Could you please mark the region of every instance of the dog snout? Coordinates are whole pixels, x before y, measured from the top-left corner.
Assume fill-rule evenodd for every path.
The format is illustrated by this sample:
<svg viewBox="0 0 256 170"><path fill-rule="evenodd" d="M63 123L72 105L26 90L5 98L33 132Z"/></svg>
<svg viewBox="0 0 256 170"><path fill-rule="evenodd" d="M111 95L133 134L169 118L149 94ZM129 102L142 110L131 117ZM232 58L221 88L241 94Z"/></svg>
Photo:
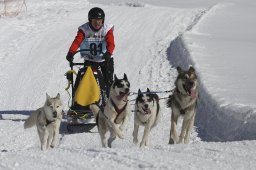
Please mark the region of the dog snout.
<svg viewBox="0 0 256 170"><path fill-rule="evenodd" d="M129 88L125 88L125 93L129 93L130 89Z"/></svg>
<svg viewBox="0 0 256 170"><path fill-rule="evenodd" d="M143 106L147 109L149 106L150 105L146 104Z"/></svg>
<svg viewBox="0 0 256 170"><path fill-rule="evenodd" d="M53 113L53 117L56 118L57 116L57 112L55 110Z"/></svg>
<svg viewBox="0 0 256 170"><path fill-rule="evenodd" d="M188 80L188 85L191 89L194 85L194 82L190 80L189 82Z"/></svg>

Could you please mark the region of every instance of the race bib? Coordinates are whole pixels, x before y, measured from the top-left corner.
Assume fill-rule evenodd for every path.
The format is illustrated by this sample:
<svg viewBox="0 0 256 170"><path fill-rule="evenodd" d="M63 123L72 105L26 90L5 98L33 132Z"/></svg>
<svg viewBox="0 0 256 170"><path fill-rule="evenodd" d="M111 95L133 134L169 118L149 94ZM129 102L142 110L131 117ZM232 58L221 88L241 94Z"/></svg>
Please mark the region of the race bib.
<svg viewBox="0 0 256 170"><path fill-rule="evenodd" d="M103 59L102 58L103 54L107 51L106 46L107 46L106 42L105 37L108 31L112 28L113 28L113 25L109 24L108 25L104 24L100 30L96 32L95 32L90 28L89 23L87 23L83 25L78 28L83 31L85 35L85 39L84 40L81 44L80 46L80 50L82 50L86 49L86 51L81 51L81 56L87 60L93 61L96 62L101 62L105 60Z"/></svg>

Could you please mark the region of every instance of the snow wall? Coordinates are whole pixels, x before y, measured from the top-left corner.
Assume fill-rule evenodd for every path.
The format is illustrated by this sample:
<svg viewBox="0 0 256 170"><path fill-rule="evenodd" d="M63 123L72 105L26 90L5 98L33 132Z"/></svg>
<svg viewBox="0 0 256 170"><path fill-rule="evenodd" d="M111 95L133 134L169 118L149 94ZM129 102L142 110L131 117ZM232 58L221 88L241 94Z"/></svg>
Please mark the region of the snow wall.
<svg viewBox="0 0 256 170"><path fill-rule="evenodd" d="M204 141L214 141L216 142L248 140L256 140L256 116L253 109L249 107L245 106L241 106L233 105L222 106L217 100L213 98L207 90L207 87L205 87L201 80L203 78L200 74L200 68L194 67L197 71L198 76L200 85L199 97L199 101L196 118L195 125L197 129L199 137ZM189 65L195 65L193 61L193 56L190 55L189 50L186 45L183 39L183 34L174 39L167 50L168 59L171 65L174 67L180 66L184 69L188 69Z"/></svg>

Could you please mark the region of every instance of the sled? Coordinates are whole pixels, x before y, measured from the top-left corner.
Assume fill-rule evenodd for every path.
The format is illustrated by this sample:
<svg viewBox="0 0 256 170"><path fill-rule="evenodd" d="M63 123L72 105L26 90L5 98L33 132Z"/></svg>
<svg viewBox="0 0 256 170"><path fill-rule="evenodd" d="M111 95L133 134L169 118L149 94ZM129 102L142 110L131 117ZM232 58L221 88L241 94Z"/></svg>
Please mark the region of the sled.
<svg viewBox="0 0 256 170"><path fill-rule="evenodd" d="M70 66L71 70L70 70L65 74L69 84L66 90L70 87L72 92L71 95L71 105L65 116L67 121L67 130L69 133L73 133L90 132L96 125L96 119L89 107L90 104L95 103L102 109L105 105L107 96L106 93L107 87L103 75L99 65L104 63L96 63L85 60L79 63L70 62ZM80 66L77 75L74 69L74 66ZM83 50L78 50L75 54L82 51L91 51L86 49L81 49ZM73 80L76 75L76 81Z"/></svg>

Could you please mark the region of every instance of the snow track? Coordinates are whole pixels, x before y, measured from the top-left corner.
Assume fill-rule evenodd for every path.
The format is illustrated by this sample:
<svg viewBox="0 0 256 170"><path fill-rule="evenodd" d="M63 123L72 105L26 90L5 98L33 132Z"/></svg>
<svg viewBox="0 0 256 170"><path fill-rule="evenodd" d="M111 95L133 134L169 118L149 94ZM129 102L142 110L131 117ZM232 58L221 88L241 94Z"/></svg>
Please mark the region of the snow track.
<svg viewBox="0 0 256 170"><path fill-rule="evenodd" d="M197 115L197 129L193 129L190 145L168 145L170 126L171 110L166 108L166 99L160 101L160 111L162 115L160 122L151 132L149 147L142 148L132 143L133 119L133 114L124 133L126 139L114 141L113 148L101 148L100 139L96 126L91 133L84 133L68 134L65 128L65 119L62 124L61 129L60 145L56 148L41 152L39 141L35 127L30 129L23 130L24 121L31 112L44 104L46 91L54 97L59 91L67 109L68 96L64 90L67 84L64 74L69 68L68 64L64 59L71 42L76 34L77 27L87 20L87 13L90 8L97 5L79 0L75 1L63 0L54 1L49 0L28 2L28 12L16 18L0 18L0 31L7 34L0 37L0 77L0 152L0 169L52 169L56 170L83 169L195 169L233 169L239 159L247 160L249 156L254 155L252 148L256 143L246 142L239 144L241 150L237 150L237 143L220 144L201 141L200 137L204 140L210 141L223 138L212 131L209 122L216 118L216 127L224 128L217 120L221 112L214 113L210 112L216 109L217 105L206 92L202 84L199 111ZM175 66L186 67L193 62L183 39L184 33L188 32L208 10L204 8L197 8L186 9L148 6L144 5L129 6L109 5L103 7L107 14L107 21L115 24L115 33L116 49L114 54L115 60L115 72L119 78L126 72L131 84L132 91L137 92L139 88L144 92L148 87L153 91L163 91L172 89L177 75ZM255 159L244 162L242 168L251 170L254 166ZM250 123L251 114L249 111L243 122ZM237 136L241 136L246 128L241 131L237 130ZM139 132L139 140L142 138L143 128ZM166 97L170 94L165 94L160 94L160 97ZM255 129L254 125L247 128ZM212 133L212 138L206 135ZM133 111L133 102L130 107ZM136 97L131 95L131 99Z"/></svg>

